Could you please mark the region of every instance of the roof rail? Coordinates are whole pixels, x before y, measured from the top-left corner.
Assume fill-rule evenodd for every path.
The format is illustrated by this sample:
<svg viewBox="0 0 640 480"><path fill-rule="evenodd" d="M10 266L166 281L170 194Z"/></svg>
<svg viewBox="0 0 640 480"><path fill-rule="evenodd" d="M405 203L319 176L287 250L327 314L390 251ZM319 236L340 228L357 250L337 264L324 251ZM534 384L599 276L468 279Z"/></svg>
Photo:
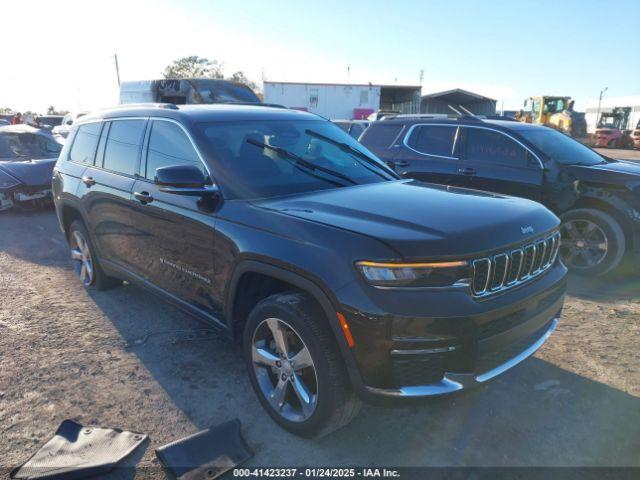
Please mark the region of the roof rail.
<svg viewBox="0 0 640 480"><path fill-rule="evenodd" d="M455 119L460 117L456 115L444 114L393 114L391 115L386 115L381 118L380 121L396 119Z"/></svg>
<svg viewBox="0 0 640 480"><path fill-rule="evenodd" d="M119 104L116 106L110 108L127 108L144 107L151 108L149 107L158 108L163 108L167 109L178 110L178 106L176 104L170 103L145 102L144 102L138 103L127 103Z"/></svg>

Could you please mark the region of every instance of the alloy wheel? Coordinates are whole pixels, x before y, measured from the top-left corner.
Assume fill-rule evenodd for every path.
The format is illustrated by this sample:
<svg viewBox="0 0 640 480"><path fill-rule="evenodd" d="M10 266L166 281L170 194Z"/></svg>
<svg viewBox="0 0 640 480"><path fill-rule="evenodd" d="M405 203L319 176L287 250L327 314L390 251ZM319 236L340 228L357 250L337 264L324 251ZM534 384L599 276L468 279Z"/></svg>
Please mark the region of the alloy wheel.
<svg viewBox="0 0 640 480"><path fill-rule="evenodd" d="M318 396L318 384L315 364L307 347L301 337L292 326L282 320L274 318L269 318L262 321L254 332L252 342L252 360L254 372L261 392L276 412L284 418L293 422L303 422L310 418L316 409Z"/></svg>
<svg viewBox="0 0 640 480"><path fill-rule="evenodd" d="M93 282L94 272L93 264L91 254L88 243L80 231L74 230L71 236L71 256L74 266L75 271L85 286L89 286Z"/></svg>
<svg viewBox="0 0 640 480"><path fill-rule="evenodd" d="M590 268L600 264L606 256L608 251L608 240L603 230L596 223L584 219L568 221L561 226L561 230L562 238L561 242L560 253L563 263L570 268Z"/></svg>

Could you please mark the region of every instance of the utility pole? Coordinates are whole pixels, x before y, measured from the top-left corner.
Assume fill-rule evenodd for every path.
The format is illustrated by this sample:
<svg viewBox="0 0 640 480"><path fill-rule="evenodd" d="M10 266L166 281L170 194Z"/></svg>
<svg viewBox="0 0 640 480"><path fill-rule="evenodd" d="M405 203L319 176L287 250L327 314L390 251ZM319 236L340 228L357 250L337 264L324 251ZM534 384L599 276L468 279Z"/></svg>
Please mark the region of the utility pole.
<svg viewBox="0 0 640 480"><path fill-rule="evenodd" d="M596 121L595 123L597 128L600 116L601 104L602 99L608 88L609 87L605 87L604 89L600 91L599 100L597 111Z"/></svg>
<svg viewBox="0 0 640 480"><path fill-rule="evenodd" d="M119 66L118 62L117 53L114 53L115 66L117 77L118 86L120 87L120 79Z"/></svg>

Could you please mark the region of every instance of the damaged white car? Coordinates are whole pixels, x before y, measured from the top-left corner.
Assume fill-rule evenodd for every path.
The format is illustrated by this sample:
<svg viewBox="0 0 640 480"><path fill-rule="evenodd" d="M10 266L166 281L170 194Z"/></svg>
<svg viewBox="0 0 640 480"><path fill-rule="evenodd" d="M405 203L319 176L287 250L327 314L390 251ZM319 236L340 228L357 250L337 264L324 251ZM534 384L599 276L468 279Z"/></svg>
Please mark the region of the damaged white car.
<svg viewBox="0 0 640 480"><path fill-rule="evenodd" d="M51 182L53 170L62 146L48 131L34 128L27 125L0 126L0 211L6 210L17 204L33 206L40 206L51 201Z"/></svg>

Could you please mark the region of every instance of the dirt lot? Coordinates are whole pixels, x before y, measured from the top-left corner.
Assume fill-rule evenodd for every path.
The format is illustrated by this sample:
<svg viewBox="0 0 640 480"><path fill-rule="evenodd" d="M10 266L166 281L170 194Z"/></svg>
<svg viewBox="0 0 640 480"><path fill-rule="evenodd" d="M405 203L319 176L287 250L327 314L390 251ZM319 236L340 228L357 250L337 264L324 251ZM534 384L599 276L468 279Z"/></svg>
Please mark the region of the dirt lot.
<svg viewBox="0 0 640 480"><path fill-rule="evenodd" d="M7 212L0 215L0 458L3 468L17 465L35 451L67 417L86 424L123 428L148 433L152 439L145 450L129 461L142 467L135 477L164 478L153 453L154 448L204 428L239 416L247 440L256 453L248 465L543 466L640 466L640 281L633 274L598 281L570 278L570 295L558 330L536 356L479 390L424 405L401 408L366 407L350 426L318 441L302 440L280 430L262 410L249 385L238 347L201 329L207 327L141 289L128 285L106 292L87 293L72 274L64 241L52 211L40 212ZM150 334L146 342L128 348L127 343ZM119 472L117 478L133 478L133 472Z"/></svg>
<svg viewBox="0 0 640 480"><path fill-rule="evenodd" d="M622 149L615 149L599 148L595 150L608 157L618 159L629 160L640 161L640 150Z"/></svg>

